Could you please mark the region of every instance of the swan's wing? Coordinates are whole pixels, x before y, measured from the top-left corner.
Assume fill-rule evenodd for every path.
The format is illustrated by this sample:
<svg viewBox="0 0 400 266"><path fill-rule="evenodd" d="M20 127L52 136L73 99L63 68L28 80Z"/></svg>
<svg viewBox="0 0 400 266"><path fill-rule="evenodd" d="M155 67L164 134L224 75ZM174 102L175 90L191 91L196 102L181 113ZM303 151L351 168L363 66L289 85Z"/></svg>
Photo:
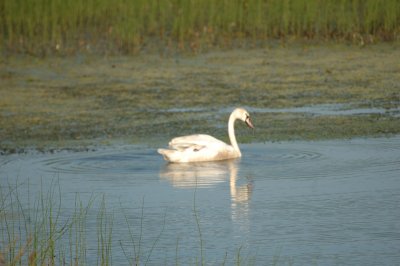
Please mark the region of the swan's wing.
<svg viewBox="0 0 400 266"><path fill-rule="evenodd" d="M173 138L170 142L170 143L168 144L173 145L181 143L190 143L194 144L203 145L209 143L225 143L209 135L201 134L194 134L196 135L191 135Z"/></svg>
<svg viewBox="0 0 400 266"><path fill-rule="evenodd" d="M171 162L196 162L205 161L222 160L232 158L236 158L237 154L232 146L225 143L211 136L207 135L190 135L188 136L178 137L171 140L169 144L170 149L159 149L158 152L163 155L165 159Z"/></svg>
<svg viewBox="0 0 400 266"><path fill-rule="evenodd" d="M179 151L184 151L189 149L195 152L199 151L207 147L206 145L201 145L190 143L178 143L180 144L169 145L170 148Z"/></svg>
<svg viewBox="0 0 400 266"><path fill-rule="evenodd" d="M195 134L197 135L191 135L179 137L177 137L173 139L169 142L169 146L174 149L181 150L188 149L186 148L191 148L194 150L200 150L208 146L217 146L221 145L225 146L226 144L223 142L209 135L199 134Z"/></svg>

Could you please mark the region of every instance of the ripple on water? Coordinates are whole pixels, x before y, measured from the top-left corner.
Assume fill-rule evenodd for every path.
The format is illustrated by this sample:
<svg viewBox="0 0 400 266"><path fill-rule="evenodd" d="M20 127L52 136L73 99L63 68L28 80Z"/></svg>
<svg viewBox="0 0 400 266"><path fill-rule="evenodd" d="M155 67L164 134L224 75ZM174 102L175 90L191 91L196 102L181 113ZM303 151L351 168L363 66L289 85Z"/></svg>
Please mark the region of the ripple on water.
<svg viewBox="0 0 400 266"><path fill-rule="evenodd" d="M321 152L304 149L300 149L284 148L288 145L283 144L282 147L277 146L273 145L273 147L269 148L269 143L264 145L257 145L260 149L253 147L251 148L255 148L253 152L246 152L245 156L251 158L251 161L261 163L277 163L284 164L291 163L289 164L305 163L318 160L323 159L324 155Z"/></svg>
<svg viewBox="0 0 400 266"><path fill-rule="evenodd" d="M318 158L322 157L322 154L314 151L309 151L303 150L305 151L299 150L293 150L291 151L283 154L279 154L276 158L281 160L282 161L297 162L301 162L306 161L320 159Z"/></svg>
<svg viewBox="0 0 400 266"><path fill-rule="evenodd" d="M399 257L397 247L399 242L398 227L399 178L400 164L400 136L393 138L338 140L307 142L300 141L242 145L243 158L236 161L188 165L166 164L155 149L124 146L86 152L62 152L54 154L31 154L0 157L1 172L0 185L10 185L4 174L17 180L19 176L28 176L35 170L39 179L45 173L68 173L59 175L63 193L63 216L76 206L75 192L84 193L82 199L92 193L104 193L115 216L113 235L117 245L126 238L126 215L119 215L118 208L128 206L127 211L130 220L140 227L140 206L146 196L143 245L150 247L160 232L159 225L166 224L168 237L161 236L158 246L167 253L153 252L163 257L154 259L155 263L163 264L165 255L175 258L177 241L179 235L179 253L186 257L193 249L191 244L199 240L193 215L194 192L180 188L206 187L197 193L201 225L207 243L214 243L207 251L208 256L213 250L223 259L228 249L232 248L233 254L237 254L237 247L247 245L250 250L270 250L270 253L257 257L258 261L267 261L275 255L273 251L281 246L285 247L285 257L291 257L296 262L306 265L315 260L315 250L318 249L321 264L332 264L340 257L339 264L385 264L395 264ZM96 216L88 216L87 232L95 232L87 237L89 250L97 251ZM28 191L42 190L42 186L51 186L51 182L41 182L38 178L27 183L36 186ZM120 249L113 249L113 260L126 259ZM354 263L355 258L362 258ZM334 256L332 260L325 257Z"/></svg>
<svg viewBox="0 0 400 266"><path fill-rule="evenodd" d="M8 164L13 161L13 158L10 156L3 156L5 157L0 157L0 166L4 166Z"/></svg>
<svg viewBox="0 0 400 266"><path fill-rule="evenodd" d="M244 154L246 160L254 167L264 166L263 170L267 173L277 168L281 169L280 174L286 175L291 178L308 177L320 177L329 176L348 177L360 175L366 168L372 173L378 174L383 172L400 171L400 143L399 138L393 138L386 140L379 139L375 147L373 141L360 139L340 141L302 142L296 142L268 143L264 145L256 145L252 144L245 148ZM371 146L376 148L371 150Z"/></svg>
<svg viewBox="0 0 400 266"><path fill-rule="evenodd" d="M144 172L149 170L149 162L154 161L154 156L150 150L142 150L132 149L132 151L114 149L110 150L82 153L67 153L69 154L62 153L52 156L51 158L47 157L41 159L37 162L41 165L41 170L46 172L55 173L82 174L94 174L98 175L107 174L130 174L133 172Z"/></svg>

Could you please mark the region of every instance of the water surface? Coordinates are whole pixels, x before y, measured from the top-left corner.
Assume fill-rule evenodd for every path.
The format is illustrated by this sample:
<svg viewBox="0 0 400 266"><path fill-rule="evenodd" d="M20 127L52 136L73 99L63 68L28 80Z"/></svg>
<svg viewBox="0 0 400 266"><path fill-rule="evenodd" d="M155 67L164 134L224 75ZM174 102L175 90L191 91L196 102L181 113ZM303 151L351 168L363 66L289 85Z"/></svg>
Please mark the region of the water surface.
<svg viewBox="0 0 400 266"><path fill-rule="evenodd" d="M0 184L3 189L18 182L20 191L30 191L21 196L21 201L25 202L56 183L60 186L63 218L68 219L74 211L77 194L83 202L93 197L105 197L106 209L113 215L112 261L114 265L126 264L134 249L131 236L137 241L141 240L141 254L150 265L195 263L203 259L208 264L221 264L224 260L229 264L235 262L238 256L244 262L254 262L257 266L274 263L280 265L337 265L397 265L400 259L400 137L306 142L301 141L291 142L263 143L241 145L244 157L239 160L193 164L166 164L154 149L143 146L117 146L86 152L61 152L53 154L15 154L0 157ZM88 215L86 242L88 264L95 263L97 246L96 223L97 212Z"/></svg>

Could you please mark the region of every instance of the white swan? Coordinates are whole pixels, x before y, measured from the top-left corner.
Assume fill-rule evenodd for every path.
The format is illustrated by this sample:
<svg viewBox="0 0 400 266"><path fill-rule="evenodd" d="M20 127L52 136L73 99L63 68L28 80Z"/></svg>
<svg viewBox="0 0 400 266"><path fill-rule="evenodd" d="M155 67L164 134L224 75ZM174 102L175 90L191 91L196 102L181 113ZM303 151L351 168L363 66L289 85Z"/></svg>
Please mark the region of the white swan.
<svg viewBox="0 0 400 266"><path fill-rule="evenodd" d="M184 163L189 162L214 161L223 160L241 157L241 153L235 137L234 128L234 123L237 118L245 122L250 128L254 128L254 127L250 119L249 113L243 108L237 108L230 114L228 125L228 132L231 145L229 145L209 135L199 134L179 137L172 139L169 143L169 147L172 149L158 149L158 153L163 154L164 159L170 162Z"/></svg>

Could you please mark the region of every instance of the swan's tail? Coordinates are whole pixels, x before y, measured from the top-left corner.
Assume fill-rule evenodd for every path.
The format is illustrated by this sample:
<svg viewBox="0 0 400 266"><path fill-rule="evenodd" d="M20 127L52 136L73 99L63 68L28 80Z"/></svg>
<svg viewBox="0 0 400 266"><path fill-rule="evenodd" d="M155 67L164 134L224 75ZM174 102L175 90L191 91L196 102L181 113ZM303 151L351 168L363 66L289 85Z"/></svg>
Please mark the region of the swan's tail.
<svg viewBox="0 0 400 266"><path fill-rule="evenodd" d="M177 150L161 149L161 148L157 150L159 154L161 154L167 162L168 161L173 162L174 160L175 155L174 157L174 155L176 151Z"/></svg>

